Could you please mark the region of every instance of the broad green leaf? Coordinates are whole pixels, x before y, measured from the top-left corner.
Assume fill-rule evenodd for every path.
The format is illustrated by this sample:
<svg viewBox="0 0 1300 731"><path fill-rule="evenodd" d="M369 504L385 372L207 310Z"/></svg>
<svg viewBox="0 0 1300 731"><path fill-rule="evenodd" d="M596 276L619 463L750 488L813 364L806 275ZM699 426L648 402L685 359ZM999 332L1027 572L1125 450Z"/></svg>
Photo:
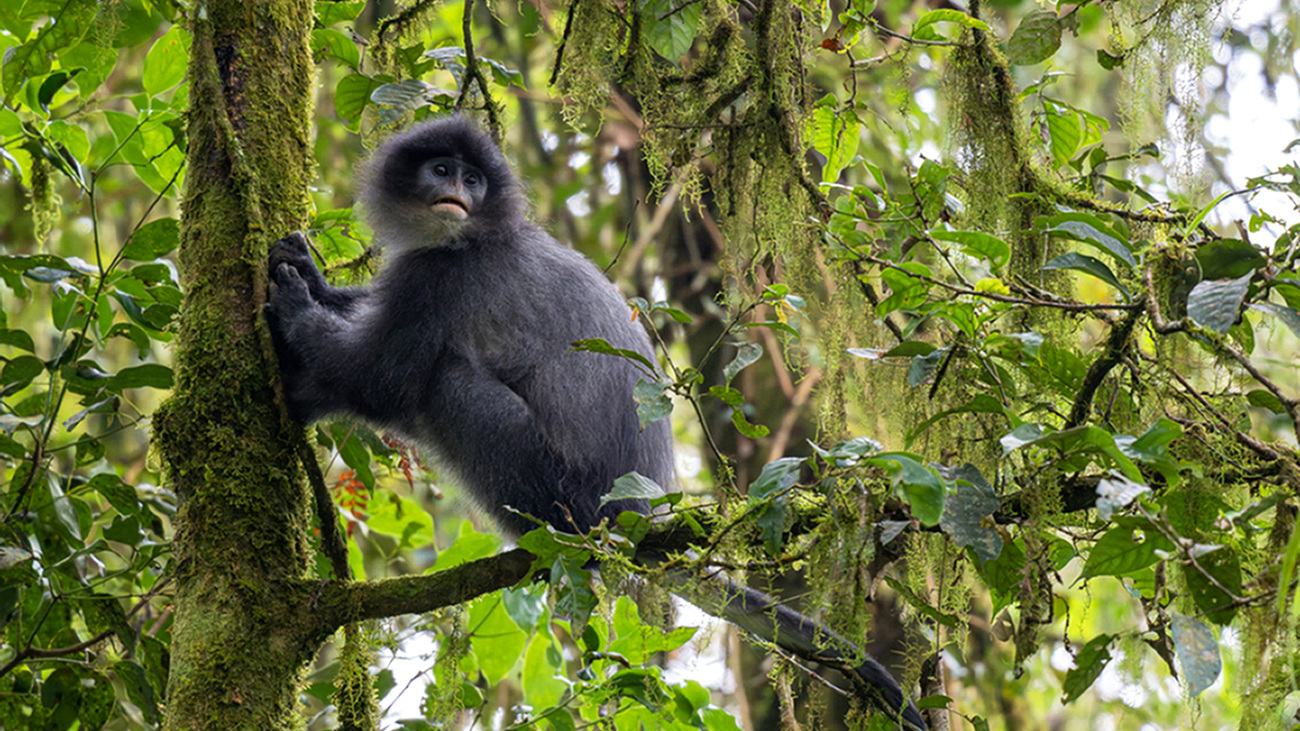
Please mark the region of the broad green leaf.
<svg viewBox="0 0 1300 731"><path fill-rule="evenodd" d="M811 117L809 138L815 149L827 158L822 173L822 180L827 183L838 180L840 173L856 155L860 143L859 124L857 118L850 112L846 112L837 108L837 101L834 95L827 95L815 108Z"/></svg>
<svg viewBox="0 0 1300 731"><path fill-rule="evenodd" d="M326 27L313 30L311 36L311 44L313 51L324 56L332 57L353 70L359 69L361 63L359 51L356 44L349 35L338 29Z"/></svg>
<svg viewBox="0 0 1300 731"><path fill-rule="evenodd" d="M1063 164L1071 159L1080 148L1083 137L1083 124L1078 113L1070 109L1049 110L1044 111L1045 123L1048 131L1052 156L1057 165Z"/></svg>
<svg viewBox="0 0 1300 731"><path fill-rule="evenodd" d="M610 492L601 497L599 505L602 507L610 502L622 500L649 500L663 496L666 491L653 480L636 472L631 472L615 479L613 486Z"/></svg>
<svg viewBox="0 0 1300 731"><path fill-rule="evenodd" d="M597 338L578 340L571 344L571 352L588 352L619 357L635 361L646 367L650 373L656 372L656 367L647 357L638 352L632 350L616 348L603 339Z"/></svg>
<svg viewBox="0 0 1300 731"><path fill-rule="evenodd" d="M766 464L758 477L749 485L748 496L751 503L757 502L787 490L797 482L804 459L796 457L785 457Z"/></svg>
<svg viewBox="0 0 1300 731"><path fill-rule="evenodd" d="M890 472L895 493L904 499L911 507L912 516L928 527L937 525L943 513L946 494L946 487L943 480L907 453L883 453L864 461Z"/></svg>
<svg viewBox="0 0 1300 731"><path fill-rule="evenodd" d="M689 51L696 37L704 8L703 3L680 2L682 0L642 0L642 25L645 41L656 53L675 64Z"/></svg>
<svg viewBox="0 0 1300 731"><path fill-rule="evenodd" d="M673 409L673 403L667 392L669 384L659 381L651 381L640 377L633 388L633 398L637 406L637 411L639 426L643 429L651 424L669 416Z"/></svg>
<svg viewBox="0 0 1300 731"><path fill-rule="evenodd" d="M1099 676L1111 659L1109 647L1114 639L1114 635L1104 634L1095 637L1088 641L1075 657L1075 666L1067 671L1063 684L1063 693L1062 703L1068 705L1081 696Z"/></svg>
<svg viewBox="0 0 1300 731"><path fill-rule="evenodd" d="M1044 8L1031 11L1025 15L1008 41L1006 50L1008 59L1012 65L1031 65L1039 63L1051 57L1059 49L1061 42L1062 24L1054 10Z"/></svg>
<svg viewBox="0 0 1300 731"><path fill-rule="evenodd" d="M188 51L190 44L190 34L179 25L174 25L153 44L146 56L141 81L145 91L151 96L156 96L179 84L184 78L188 62Z"/></svg>
<svg viewBox="0 0 1300 731"><path fill-rule="evenodd" d="M332 0L315 0L314 5L314 11L321 26L326 27L339 23L350 23L358 17L365 5L365 0L338 1Z"/></svg>
<svg viewBox="0 0 1300 731"><path fill-rule="evenodd" d="M724 383L729 384L737 373L760 359L764 352L763 348L760 344L750 341L746 341L738 344L736 357L723 368Z"/></svg>
<svg viewBox="0 0 1300 731"><path fill-rule="evenodd" d="M1120 576L1138 571L1154 564L1159 558L1158 551L1165 553L1174 550L1174 546L1156 529L1143 519L1119 518L1120 523L1103 534L1093 547L1086 560L1082 570L1082 579L1105 575Z"/></svg>
<svg viewBox="0 0 1300 731"><path fill-rule="evenodd" d="M161 218L144 225L133 234L121 253L124 258L136 261L148 262L168 254L179 246L179 221L174 218Z"/></svg>
<svg viewBox="0 0 1300 731"><path fill-rule="evenodd" d="M665 633L661 628L643 623L639 616L636 604L629 596L621 596L616 600L611 620L611 629L614 635L607 648L609 652L620 654L625 657L634 665L642 665L656 653L673 651L680 648L694 636L696 627L681 627Z"/></svg>
<svg viewBox="0 0 1300 731"><path fill-rule="evenodd" d="M1051 216L1036 218L1035 225L1050 235L1074 240L1094 246L1125 264L1130 268L1136 267L1137 262L1131 250L1127 237L1120 233L1096 216L1076 211L1068 211Z"/></svg>
<svg viewBox="0 0 1300 731"><path fill-rule="evenodd" d="M499 591L476 599L470 603L467 624L471 647L482 673L490 684L495 685L505 678L524 652L528 635L519 628L506 612Z"/></svg>
<svg viewBox="0 0 1300 731"><path fill-rule="evenodd" d="M1097 278L1118 289L1126 302L1131 301L1131 294L1104 263L1094 258L1081 254L1070 252L1054 258L1043 266L1043 270L1073 270L1083 272Z"/></svg>
<svg viewBox="0 0 1300 731"><path fill-rule="evenodd" d="M896 310L913 310L925 303L930 287L929 283L915 276L910 276L908 272L927 277L933 276L931 270L920 262L906 262L898 266L905 271L890 267L881 271L881 277L892 293L876 307L877 315L882 317Z"/></svg>
<svg viewBox="0 0 1300 731"><path fill-rule="evenodd" d="M115 374L104 386L110 390L117 391L135 388L146 388L169 389L173 386L173 373L171 368L158 364L147 364L124 369Z"/></svg>
<svg viewBox="0 0 1300 731"><path fill-rule="evenodd" d="M1198 283L1191 291L1188 297L1187 308L1188 316L1196 323L1210 330L1226 334L1236 320L1242 303L1247 293L1253 272L1249 272L1236 279L1226 280L1209 280Z"/></svg>
<svg viewBox="0 0 1300 731"><path fill-rule="evenodd" d="M493 534L477 533L471 521L461 521L459 534L450 546L440 552L435 562L426 572L442 571L465 563L494 555L500 548L502 544L501 538Z"/></svg>
<svg viewBox="0 0 1300 731"><path fill-rule="evenodd" d="M949 470L941 469L941 473L946 480L956 483L956 493L947 496L940 522L941 529L952 537L955 544L962 547L970 547L982 562L997 558L1004 544L998 532L985 523L985 519L997 512L1001 505L994 489L974 465L966 464L958 468Z"/></svg>
<svg viewBox="0 0 1300 731"><path fill-rule="evenodd" d="M398 537L403 548L420 548L434 541L434 529L432 517L415 501L395 493L379 493L374 496L369 504L370 514L367 524L370 530Z"/></svg>
<svg viewBox="0 0 1300 731"><path fill-rule="evenodd" d="M1295 309L1279 305L1269 302L1260 302L1251 304L1251 308L1274 316L1281 320L1296 336L1300 337L1300 312Z"/></svg>
<svg viewBox="0 0 1300 731"><path fill-rule="evenodd" d="M959 10L951 9L936 9L924 13L916 22L910 35L919 39L932 40L945 38L932 27L937 23L944 22L952 22L967 28L990 31L990 27L983 21Z"/></svg>
<svg viewBox="0 0 1300 731"><path fill-rule="evenodd" d="M974 231L958 231L943 229L931 229L926 233L933 239L953 242L959 244L964 252L976 258L989 260L995 273L1000 273L1010 260L1011 253L1010 246L1000 238L985 233Z"/></svg>
<svg viewBox="0 0 1300 731"><path fill-rule="evenodd" d="M1241 596L1243 582L1240 558L1234 551L1222 546L1196 556L1199 569L1189 566L1185 567L1184 576L1194 604L1210 622L1224 626L1235 620L1237 612L1233 597L1223 590L1222 586L1237 596ZM1209 578L1202 571L1209 573Z"/></svg>
<svg viewBox="0 0 1300 731"><path fill-rule="evenodd" d="M359 122L361 113L373 94L384 83L362 74L350 74L341 78L336 86L333 101L336 115L354 126Z"/></svg>
<svg viewBox="0 0 1300 731"><path fill-rule="evenodd" d="M569 687L569 683L565 678L565 670L562 653L555 645L555 639L550 633L538 632L530 640L525 654L521 681L525 702L538 710L550 708L560 703ZM568 711L561 708L559 712L568 717Z"/></svg>
<svg viewBox="0 0 1300 731"><path fill-rule="evenodd" d="M1216 681L1222 669L1222 661L1219 647L1211 629L1200 620L1177 613L1172 613L1172 633L1177 657L1183 671L1184 681L1191 696L1196 697Z"/></svg>
<svg viewBox="0 0 1300 731"><path fill-rule="evenodd" d="M1201 276L1203 280L1235 279L1267 265L1267 260L1259 249L1244 241L1229 239L1219 239L1202 244L1195 250L1195 257L1201 269Z"/></svg>

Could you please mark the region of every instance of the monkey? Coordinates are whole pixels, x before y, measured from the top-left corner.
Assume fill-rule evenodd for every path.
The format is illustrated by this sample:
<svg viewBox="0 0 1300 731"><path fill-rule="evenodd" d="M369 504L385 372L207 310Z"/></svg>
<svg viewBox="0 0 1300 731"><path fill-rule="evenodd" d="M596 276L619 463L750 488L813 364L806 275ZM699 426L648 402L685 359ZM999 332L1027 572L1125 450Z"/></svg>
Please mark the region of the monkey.
<svg viewBox="0 0 1300 731"><path fill-rule="evenodd" d="M647 500L600 502L618 477L634 471L669 489L674 485L672 436L667 419L641 428L631 392L641 373L630 359L571 349L573 342L593 337L654 360L651 340L615 287L588 258L562 245L527 219L523 189L497 145L465 117L455 115L424 122L385 141L361 169L358 199L387 261L368 287L332 287L320 273L300 232L277 241L269 255L270 298L265 310L291 418L304 424L337 414L357 417L416 442L495 520L508 537L516 537L544 523L569 532L585 532L625 510L648 514ZM910 728L928 728L885 667L830 630L761 593L717 577L706 590L686 591L687 577L670 577L674 592L703 597L736 625L801 657L847 669L872 700Z"/></svg>

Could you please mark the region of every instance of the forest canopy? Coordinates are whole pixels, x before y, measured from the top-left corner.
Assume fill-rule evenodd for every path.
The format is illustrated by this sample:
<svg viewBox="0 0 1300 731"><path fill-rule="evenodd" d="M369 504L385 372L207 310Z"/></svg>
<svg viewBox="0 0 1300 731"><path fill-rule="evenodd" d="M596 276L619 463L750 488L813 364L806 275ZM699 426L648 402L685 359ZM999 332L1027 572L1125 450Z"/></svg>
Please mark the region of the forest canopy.
<svg viewBox="0 0 1300 731"><path fill-rule="evenodd" d="M18 0L0 8L0 729L279 728L706 729L897 728L898 720L841 674L717 624L660 591L667 570L700 577L724 571L816 617L888 666L934 728L1290 728L1298 722L1300 350L1300 15L1292 3L1194 0L916 2L912 0L521 0L517 2ZM301 229L332 284L366 283L384 261L355 198L364 158L385 137L422 119L468 115L497 141L525 186L531 220L592 260L617 284L657 346L633 395L642 424L669 419L676 441L676 490L628 475L611 485L611 497L650 499L657 519L627 514L581 537L543 526L509 547L430 454L361 420L335 419L304 427L288 420L265 321L267 247ZM595 338L572 348L634 358Z"/></svg>

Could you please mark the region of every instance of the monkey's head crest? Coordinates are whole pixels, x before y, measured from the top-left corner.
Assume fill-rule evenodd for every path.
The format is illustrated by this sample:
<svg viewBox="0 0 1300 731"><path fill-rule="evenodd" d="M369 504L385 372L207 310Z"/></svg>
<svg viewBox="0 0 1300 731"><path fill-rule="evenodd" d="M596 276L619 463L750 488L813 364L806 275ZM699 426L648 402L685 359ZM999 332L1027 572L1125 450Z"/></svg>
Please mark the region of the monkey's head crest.
<svg viewBox="0 0 1300 731"><path fill-rule="evenodd" d="M361 168L358 198L378 243L392 253L423 248L460 248L488 233L500 230L504 222L524 221L524 206L522 190L503 154L489 136L464 117L455 115L425 121L384 141ZM430 177L435 169L445 173L444 161L458 172L469 171L481 174L486 188L472 200L463 195L453 198L461 206L452 212L444 196L429 200Z"/></svg>

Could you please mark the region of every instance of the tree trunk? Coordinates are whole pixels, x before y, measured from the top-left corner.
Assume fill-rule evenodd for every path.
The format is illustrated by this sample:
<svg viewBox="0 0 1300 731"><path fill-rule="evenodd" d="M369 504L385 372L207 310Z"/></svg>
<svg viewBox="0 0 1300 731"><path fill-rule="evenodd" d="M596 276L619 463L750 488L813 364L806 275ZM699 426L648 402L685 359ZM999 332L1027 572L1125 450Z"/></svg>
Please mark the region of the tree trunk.
<svg viewBox="0 0 1300 731"><path fill-rule="evenodd" d="M167 729L268 729L296 727L298 679L322 639L320 628L302 608L311 606L304 580L311 556L309 502L292 449L295 428L283 420L272 389L275 370L259 308L265 300L265 257L268 243L305 223L312 168L310 137L313 68L308 43L313 13L309 0L208 0L193 6L187 172L179 268L186 293L175 350L177 379L173 398L154 417L155 443L180 500L175 539L176 617L167 697Z"/></svg>

